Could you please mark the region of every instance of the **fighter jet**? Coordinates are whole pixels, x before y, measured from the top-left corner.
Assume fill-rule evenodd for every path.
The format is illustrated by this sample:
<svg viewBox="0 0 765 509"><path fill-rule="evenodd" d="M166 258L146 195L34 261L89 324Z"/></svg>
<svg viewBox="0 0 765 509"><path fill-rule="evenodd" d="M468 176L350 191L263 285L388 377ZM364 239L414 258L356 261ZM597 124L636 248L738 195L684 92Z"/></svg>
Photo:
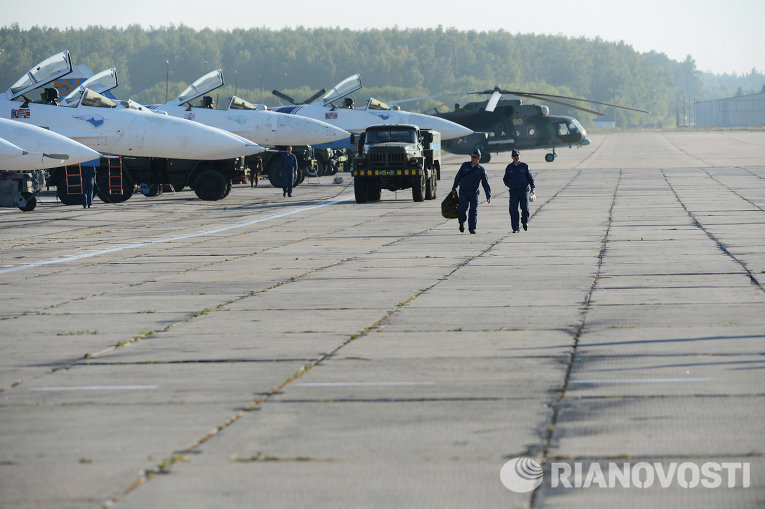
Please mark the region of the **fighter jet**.
<svg viewBox="0 0 765 509"><path fill-rule="evenodd" d="M353 101L348 97L340 107L335 103L361 88L361 79L359 74L355 74L339 83L318 100L309 104L278 107L275 111L311 118L323 121L353 133L361 133L368 127L372 125L380 125L403 124L416 125L422 129L429 129L439 131L443 140L457 138L471 135L473 131L449 120L422 114L403 111L395 107L393 108L371 97L363 108L354 108Z"/></svg>
<svg viewBox="0 0 765 509"><path fill-rule="evenodd" d="M116 102L88 88L84 88L78 100L68 108L59 106L55 100L55 89L47 89L41 101L34 102L25 95L72 71L71 59L68 51L63 51L45 60L34 67L7 90L4 97L0 96L0 116L33 125L45 127L85 145L104 154L189 159L219 159L257 153L265 149L253 143L234 136L221 130L164 115L158 115L132 101L124 108L118 108Z"/></svg>
<svg viewBox="0 0 765 509"><path fill-rule="evenodd" d="M263 105L255 105L235 96L229 99L225 109L215 109L211 95L206 95L224 84L222 70L218 69L208 73L198 79L172 101L159 105L150 106L154 111L166 111L169 115L195 121L209 126L213 126L238 135L261 145L271 147L281 145L311 145L336 141L348 138L351 134L342 129L317 120L290 116L265 109Z"/></svg>
<svg viewBox="0 0 765 509"><path fill-rule="evenodd" d="M27 170L42 169L81 163L100 158L99 153L79 143L61 135L39 127L5 119L0 119L0 139L6 144L16 148L17 153L0 156L0 170ZM1 148L0 153L5 153Z"/></svg>
<svg viewBox="0 0 765 509"><path fill-rule="evenodd" d="M16 145L5 140L0 137L0 161L11 158L22 156L28 153Z"/></svg>

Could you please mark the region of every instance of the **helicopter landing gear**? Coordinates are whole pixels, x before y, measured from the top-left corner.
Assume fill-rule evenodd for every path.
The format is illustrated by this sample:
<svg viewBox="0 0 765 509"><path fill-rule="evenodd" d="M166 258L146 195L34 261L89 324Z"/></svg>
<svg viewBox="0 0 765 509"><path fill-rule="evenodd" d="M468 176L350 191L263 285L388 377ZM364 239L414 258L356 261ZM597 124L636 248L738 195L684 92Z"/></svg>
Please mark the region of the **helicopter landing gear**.
<svg viewBox="0 0 765 509"><path fill-rule="evenodd" d="M548 162L553 162L555 158L557 155L554 147L552 150L552 153L549 153L545 155L545 160Z"/></svg>

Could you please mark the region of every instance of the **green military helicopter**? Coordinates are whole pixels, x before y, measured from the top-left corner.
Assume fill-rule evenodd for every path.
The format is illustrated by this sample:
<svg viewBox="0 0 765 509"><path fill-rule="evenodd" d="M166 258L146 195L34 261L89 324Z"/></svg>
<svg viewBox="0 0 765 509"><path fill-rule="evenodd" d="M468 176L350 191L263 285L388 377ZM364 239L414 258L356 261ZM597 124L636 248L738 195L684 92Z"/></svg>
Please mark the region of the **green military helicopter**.
<svg viewBox="0 0 765 509"><path fill-rule="evenodd" d="M502 95L510 95L522 98L530 98L558 104L600 116L605 114L591 109L561 101L563 99L570 101L582 101L594 104L647 113L643 110L580 98L549 94L504 90L496 86L494 89L474 92L423 97L391 102L393 104L419 100L461 95L490 95L489 100L472 102L462 105L456 104L453 111L441 112L436 108L434 115L462 125L473 130L474 134L464 137L445 141L441 144L443 149L456 154L469 154L476 148L480 149L482 154L482 162L490 162L492 152L496 153L516 149L547 149L552 150L544 156L547 162L552 162L557 155L556 148L566 146L570 147L588 145L590 141L584 128L577 119L569 116L550 115L548 106L533 104L523 104L522 99L502 99Z"/></svg>

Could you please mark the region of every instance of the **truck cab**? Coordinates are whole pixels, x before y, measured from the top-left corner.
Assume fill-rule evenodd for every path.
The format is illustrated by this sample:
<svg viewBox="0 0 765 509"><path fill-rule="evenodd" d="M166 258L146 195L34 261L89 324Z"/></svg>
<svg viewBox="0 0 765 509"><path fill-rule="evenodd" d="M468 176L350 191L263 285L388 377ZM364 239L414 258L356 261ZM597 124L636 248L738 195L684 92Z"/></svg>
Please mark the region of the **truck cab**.
<svg viewBox="0 0 765 509"><path fill-rule="evenodd" d="M440 134L436 131L420 129L413 125L378 125L369 127L360 135L358 155L354 158L352 171L356 202L379 201L381 188L393 191L411 188L414 201L422 201L426 199L434 199L436 195L437 181L440 177L440 167L441 151Z"/></svg>

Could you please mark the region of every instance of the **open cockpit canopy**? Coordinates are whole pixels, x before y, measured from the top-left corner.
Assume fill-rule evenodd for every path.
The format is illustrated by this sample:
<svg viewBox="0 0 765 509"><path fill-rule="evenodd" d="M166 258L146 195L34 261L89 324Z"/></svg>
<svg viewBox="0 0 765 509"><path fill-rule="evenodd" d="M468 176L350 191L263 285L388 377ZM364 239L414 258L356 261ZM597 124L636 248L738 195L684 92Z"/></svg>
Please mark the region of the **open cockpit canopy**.
<svg viewBox="0 0 765 509"><path fill-rule="evenodd" d="M320 100L324 106L326 106L333 102L338 100L362 88L360 76L358 73L349 77L339 83L323 96Z"/></svg>
<svg viewBox="0 0 765 509"><path fill-rule="evenodd" d="M43 86L51 82L72 72L72 65L69 51L65 50L42 61L31 69L8 89L6 93L9 99L14 99L30 91Z"/></svg>
<svg viewBox="0 0 765 509"><path fill-rule="evenodd" d="M183 91L176 99L176 104L179 105L187 104L191 105L191 101L192 101L220 87L224 84L222 73L222 70L218 69L210 72L199 78Z"/></svg>

